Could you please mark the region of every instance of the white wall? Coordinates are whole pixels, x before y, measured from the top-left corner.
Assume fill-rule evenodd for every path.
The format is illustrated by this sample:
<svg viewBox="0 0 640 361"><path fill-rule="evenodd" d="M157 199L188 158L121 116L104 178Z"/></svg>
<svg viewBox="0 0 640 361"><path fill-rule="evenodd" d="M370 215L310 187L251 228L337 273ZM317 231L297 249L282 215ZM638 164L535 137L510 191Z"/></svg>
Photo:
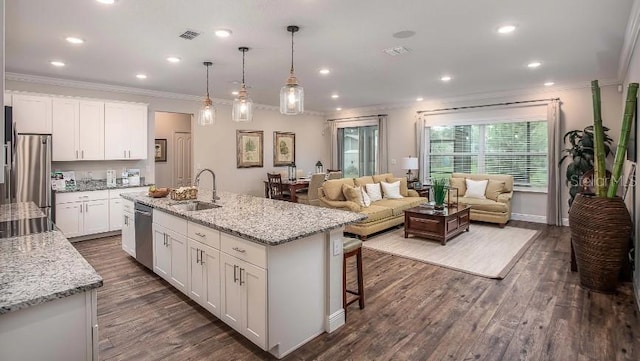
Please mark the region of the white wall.
<svg viewBox="0 0 640 361"><path fill-rule="evenodd" d="M402 107L390 108L378 107L346 110L332 114L326 118L337 118L377 114L388 114L389 160L389 171L397 175L406 173L400 167L400 159L409 155L417 155L417 148L415 138L416 111L425 110L516 101L555 98L561 98L561 135L572 129L581 129L593 123L591 92L589 85L563 89L539 89L529 92L520 92L515 95L492 95L488 94L471 97L461 100L435 99L427 99L422 102L409 104ZM542 222L546 221L546 193L518 192L514 195L513 204L514 219L522 219ZM608 133L616 142L619 136L622 111L620 107L621 95L617 90L617 85L601 86L603 124L611 129ZM563 207L562 214L566 217L568 210L568 189L565 185L562 195ZM563 165L561 177L564 181L566 165Z"/></svg>

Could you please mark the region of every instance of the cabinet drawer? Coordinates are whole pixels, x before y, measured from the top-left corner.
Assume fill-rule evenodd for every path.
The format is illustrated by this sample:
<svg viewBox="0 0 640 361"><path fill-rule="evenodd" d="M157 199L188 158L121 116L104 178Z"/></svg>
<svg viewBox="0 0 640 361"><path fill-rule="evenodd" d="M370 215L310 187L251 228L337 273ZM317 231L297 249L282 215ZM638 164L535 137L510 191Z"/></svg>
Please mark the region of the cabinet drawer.
<svg viewBox="0 0 640 361"><path fill-rule="evenodd" d="M134 187L136 188L131 188L113 189L109 190L109 199L120 198L120 194L133 193L145 192L149 189L146 187Z"/></svg>
<svg viewBox="0 0 640 361"><path fill-rule="evenodd" d="M134 213L134 202L128 200L122 199L121 200L123 212Z"/></svg>
<svg viewBox="0 0 640 361"><path fill-rule="evenodd" d="M187 235L187 220L182 218L177 217L154 209L153 212L153 223L161 226L172 231L185 236Z"/></svg>
<svg viewBox="0 0 640 361"><path fill-rule="evenodd" d="M188 237L192 239L200 242L216 249L220 249L220 232L216 230L207 227L193 222L188 222L187 229L187 233Z"/></svg>
<svg viewBox="0 0 640 361"><path fill-rule="evenodd" d="M408 220L409 222L408 227L413 230L423 231L430 232L434 232L436 233L440 231L443 226L442 222L437 221L439 220L410 216Z"/></svg>
<svg viewBox="0 0 640 361"><path fill-rule="evenodd" d="M226 253L242 260L244 260L262 268L266 268L266 247L262 245L252 242L221 232L220 235L220 240L221 250Z"/></svg>
<svg viewBox="0 0 640 361"><path fill-rule="evenodd" d="M56 204L76 202L83 201L100 200L109 199L109 190L102 190L100 191L74 192L62 193L56 193Z"/></svg>

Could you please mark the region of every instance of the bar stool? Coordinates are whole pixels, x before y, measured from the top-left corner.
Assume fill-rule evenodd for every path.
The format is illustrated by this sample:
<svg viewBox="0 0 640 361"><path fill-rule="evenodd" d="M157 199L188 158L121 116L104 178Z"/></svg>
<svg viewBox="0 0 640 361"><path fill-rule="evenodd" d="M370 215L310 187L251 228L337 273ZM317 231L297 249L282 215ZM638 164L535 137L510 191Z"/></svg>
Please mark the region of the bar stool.
<svg viewBox="0 0 640 361"><path fill-rule="evenodd" d="M344 238L343 241L343 307L345 311L345 319L347 312L347 306L348 306L358 300L360 309L364 309L365 305L364 300L364 286L363 277L362 254L362 240L355 238ZM347 271L346 269L347 259L352 256L356 256L357 275L358 287L357 291L348 290L346 283L346 275ZM348 302L347 301L347 293L357 296Z"/></svg>

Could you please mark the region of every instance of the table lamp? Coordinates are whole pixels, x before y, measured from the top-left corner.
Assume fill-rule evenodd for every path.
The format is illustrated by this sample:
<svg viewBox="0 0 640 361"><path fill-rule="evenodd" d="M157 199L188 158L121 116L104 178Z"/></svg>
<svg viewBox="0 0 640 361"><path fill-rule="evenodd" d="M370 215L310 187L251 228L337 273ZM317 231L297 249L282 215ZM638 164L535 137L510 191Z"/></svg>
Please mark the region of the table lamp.
<svg viewBox="0 0 640 361"><path fill-rule="evenodd" d="M407 180L410 181L413 179L412 170L417 169L419 169L418 164L418 158L409 156L410 157L405 157L401 159L401 169L403 169L407 170Z"/></svg>

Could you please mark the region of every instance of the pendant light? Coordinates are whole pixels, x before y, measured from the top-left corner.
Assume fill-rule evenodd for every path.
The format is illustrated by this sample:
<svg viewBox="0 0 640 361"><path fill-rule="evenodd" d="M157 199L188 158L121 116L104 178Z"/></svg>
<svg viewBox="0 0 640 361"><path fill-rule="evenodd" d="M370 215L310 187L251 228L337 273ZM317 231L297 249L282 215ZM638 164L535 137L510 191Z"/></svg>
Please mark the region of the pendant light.
<svg viewBox="0 0 640 361"><path fill-rule="evenodd" d="M298 83L297 79L294 74L293 56L294 48L293 38L295 32L299 31L299 26L287 26L287 31L291 32L291 65L290 74L285 85L281 88L280 97L280 113L287 115L295 115L302 114L304 110L304 92L302 87Z"/></svg>
<svg viewBox="0 0 640 361"><path fill-rule="evenodd" d="M204 126L209 125L213 125L215 122L216 110L211 99L209 95L209 68L213 63L209 61L205 61L202 65L206 66L207 88L207 93L205 99L203 99L202 105L199 112L198 120L198 124Z"/></svg>
<svg viewBox="0 0 640 361"><path fill-rule="evenodd" d="M242 52L242 85L237 97L233 100L232 115L232 119L237 122L252 122L252 108L253 104L251 99L249 98L246 90L245 79L245 53L250 49L247 47L241 47L237 49Z"/></svg>

